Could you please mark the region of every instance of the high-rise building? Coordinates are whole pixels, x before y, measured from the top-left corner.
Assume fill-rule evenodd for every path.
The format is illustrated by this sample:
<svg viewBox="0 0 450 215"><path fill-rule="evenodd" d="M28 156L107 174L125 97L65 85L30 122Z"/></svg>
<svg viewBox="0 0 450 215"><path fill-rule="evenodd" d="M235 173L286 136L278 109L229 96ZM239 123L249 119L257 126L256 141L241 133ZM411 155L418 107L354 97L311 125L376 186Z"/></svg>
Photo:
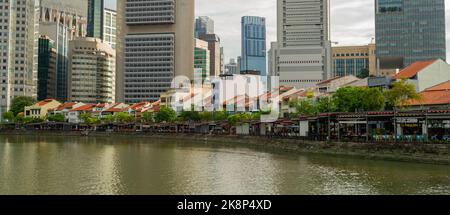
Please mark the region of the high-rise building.
<svg viewBox="0 0 450 215"><path fill-rule="evenodd" d="M206 34L201 36L200 36L199 40L200 39L208 42L208 45L210 53L210 76L219 76L221 71L221 54L220 39L218 35L214 34Z"/></svg>
<svg viewBox="0 0 450 215"><path fill-rule="evenodd" d="M68 75L68 66L69 44L69 39L71 36L71 31L67 27L67 25L62 24L59 22L46 22L44 23L40 23L39 30L40 35L45 35L54 41L54 47L56 50L56 95L52 98L62 101L66 101L68 98L68 93L67 89L68 81L67 83Z"/></svg>
<svg viewBox="0 0 450 215"><path fill-rule="evenodd" d="M235 59L230 59L230 62L229 63L225 65L225 69L224 73L227 74L239 74L237 66L238 66L238 65Z"/></svg>
<svg viewBox="0 0 450 215"><path fill-rule="evenodd" d="M0 118L4 112L9 110L13 98L19 96L24 96L37 97L37 67L38 63L39 15L39 1L10 1L0 1L0 17L2 21L0 24L0 78Z"/></svg>
<svg viewBox="0 0 450 215"><path fill-rule="evenodd" d="M104 0L88 0L88 11L87 36L96 38L103 39L104 35L104 29L103 25L104 21Z"/></svg>
<svg viewBox="0 0 450 215"><path fill-rule="evenodd" d="M321 81L327 79L331 76L331 51L330 32L330 20L329 0L277 0L277 16L278 66L280 77L280 85L291 86L299 88L309 88Z"/></svg>
<svg viewBox="0 0 450 215"><path fill-rule="evenodd" d="M194 60L194 66L195 72L194 76L195 80L199 80L200 78L203 80L207 79L210 75L210 55L208 47L208 42L199 39L195 39L196 42Z"/></svg>
<svg viewBox="0 0 450 215"><path fill-rule="evenodd" d="M97 38L78 38L75 40L70 41L69 68L69 91L69 100L86 103L115 103L115 80L116 76L115 71L116 67L115 62L115 51L111 48L109 44L102 42L102 40Z"/></svg>
<svg viewBox="0 0 450 215"><path fill-rule="evenodd" d="M266 21L264 17L244 16L241 21L241 34L242 40L241 53L241 72L261 74L259 75L263 76L267 76L266 67Z"/></svg>
<svg viewBox="0 0 450 215"><path fill-rule="evenodd" d="M40 5L39 22L42 23L52 22L50 23L59 22L62 24L66 25L67 28L71 30L72 35L70 39L77 37L82 37L86 36L87 26L87 15L88 9L87 4L87 0L40 0Z"/></svg>
<svg viewBox="0 0 450 215"><path fill-rule="evenodd" d="M375 16L376 44L379 73L390 70L391 73L397 69L401 69L410 65L415 62L439 59L446 60L446 49L445 0L375 0Z"/></svg>
<svg viewBox="0 0 450 215"><path fill-rule="evenodd" d="M333 77L342 77L346 76L351 75L358 77L366 77L370 75L376 76L376 48L375 44L370 44L363 46L344 46L332 47L333 71Z"/></svg>
<svg viewBox="0 0 450 215"><path fill-rule="evenodd" d="M39 38L38 47L39 47L38 54L39 52L38 59L38 70L37 99L40 101L51 98L56 98L56 82L57 74L56 76L57 58L57 52L55 46L55 42L47 36L44 35Z"/></svg>
<svg viewBox="0 0 450 215"><path fill-rule="evenodd" d="M268 76L278 76L278 66L277 62L278 58L278 46L277 42L271 42L271 46L269 51L268 52Z"/></svg>
<svg viewBox="0 0 450 215"><path fill-rule="evenodd" d="M192 80L194 72L194 49L195 45L194 36L195 4L195 0L166 0L162 1L148 0L123 0L118 2L117 11L118 28L117 53L117 100L129 103L136 103L144 100L149 101L155 101L160 98L160 94L168 90L171 86L172 79L176 76L185 76Z"/></svg>
<svg viewBox="0 0 450 215"><path fill-rule="evenodd" d="M104 30L103 35L104 35L103 39L106 43L110 44L113 49L117 48L116 47L117 31L117 14L115 10L108 9L104 9Z"/></svg>
<svg viewBox="0 0 450 215"><path fill-rule="evenodd" d="M196 38L200 38L205 35L208 34L214 34L214 22L210 17L206 16L199 16L195 21L195 36Z"/></svg>
<svg viewBox="0 0 450 215"><path fill-rule="evenodd" d="M240 74L241 70L240 71L241 65L241 56L238 56L237 59L237 74Z"/></svg>
<svg viewBox="0 0 450 215"><path fill-rule="evenodd" d="M220 74L223 74L225 70L225 60L224 47L220 47Z"/></svg>

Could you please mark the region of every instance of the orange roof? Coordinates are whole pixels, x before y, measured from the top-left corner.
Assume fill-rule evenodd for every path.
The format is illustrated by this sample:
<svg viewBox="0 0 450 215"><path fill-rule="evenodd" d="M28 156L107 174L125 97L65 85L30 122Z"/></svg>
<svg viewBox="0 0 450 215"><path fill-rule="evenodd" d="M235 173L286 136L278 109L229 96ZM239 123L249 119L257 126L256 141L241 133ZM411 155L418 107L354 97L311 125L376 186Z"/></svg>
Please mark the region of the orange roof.
<svg viewBox="0 0 450 215"><path fill-rule="evenodd" d="M105 111L106 112L122 112L126 110L128 110L129 107L121 108L116 108L120 105L124 103L118 103L114 105Z"/></svg>
<svg viewBox="0 0 450 215"><path fill-rule="evenodd" d="M421 93L420 94L422 98L419 100L410 101L410 105L414 106L423 105L433 105L446 104L450 104L450 81L429 88Z"/></svg>
<svg viewBox="0 0 450 215"><path fill-rule="evenodd" d="M52 110L54 110L61 111L67 108L71 108L72 107L77 103L73 102L67 102L63 104Z"/></svg>
<svg viewBox="0 0 450 215"><path fill-rule="evenodd" d="M55 99L46 99L42 101L41 101L36 104L38 106L43 106L53 101L55 101Z"/></svg>
<svg viewBox="0 0 450 215"><path fill-rule="evenodd" d="M436 62L436 60L432 60L430 61L419 61L411 65L400 71L400 72L393 76L393 79L407 79L413 77L419 73L421 71L427 67L435 62Z"/></svg>
<svg viewBox="0 0 450 215"><path fill-rule="evenodd" d="M77 108L72 109L71 111L89 111L93 109L96 105L92 104L87 104L82 106L81 106Z"/></svg>
<svg viewBox="0 0 450 215"><path fill-rule="evenodd" d="M429 88L424 91L427 91L442 90L449 90L450 88L450 81L446 82L445 82Z"/></svg>
<svg viewBox="0 0 450 215"><path fill-rule="evenodd" d="M338 76L327 80L325 80L316 84L316 85L320 85L329 83L335 80L337 80L341 78L343 78Z"/></svg>

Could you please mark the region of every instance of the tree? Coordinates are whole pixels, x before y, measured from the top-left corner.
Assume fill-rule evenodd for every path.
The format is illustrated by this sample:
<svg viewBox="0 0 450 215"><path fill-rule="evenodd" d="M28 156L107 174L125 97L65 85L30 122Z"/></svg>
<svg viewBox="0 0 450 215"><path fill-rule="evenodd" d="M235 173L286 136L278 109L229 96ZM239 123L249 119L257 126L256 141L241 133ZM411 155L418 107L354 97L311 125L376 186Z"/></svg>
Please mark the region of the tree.
<svg viewBox="0 0 450 215"><path fill-rule="evenodd" d="M7 120L7 122L14 122L15 120L15 116L13 112L9 111L4 113L3 112L3 116L4 120Z"/></svg>
<svg viewBox="0 0 450 215"><path fill-rule="evenodd" d="M215 114L214 118L215 118L214 120L218 121L222 121L227 119L228 117L228 113L224 110L220 111L218 111L213 114Z"/></svg>
<svg viewBox="0 0 450 215"><path fill-rule="evenodd" d="M318 98L315 105L316 111L319 113L327 113L336 112L337 110L335 102L333 98L331 97L321 97L323 98Z"/></svg>
<svg viewBox="0 0 450 215"><path fill-rule="evenodd" d="M53 122L65 122L65 116L62 114L54 114L56 115L52 115L48 117L48 121Z"/></svg>
<svg viewBox="0 0 450 215"><path fill-rule="evenodd" d="M369 111L375 111L382 110L385 105L385 100L383 95L378 88L356 87L345 87L339 89L333 96L333 100L335 105L336 111L343 112Z"/></svg>
<svg viewBox="0 0 450 215"><path fill-rule="evenodd" d="M30 97L23 96L19 96L14 98L11 103L11 107L10 111L15 115L13 116L17 116L18 113L24 112L24 108L27 106L30 106L37 102L36 101L34 98Z"/></svg>
<svg viewBox="0 0 450 215"><path fill-rule="evenodd" d="M360 72L357 76L358 78L363 79L369 77L370 73L369 69L365 68L363 70L362 68Z"/></svg>
<svg viewBox="0 0 450 215"><path fill-rule="evenodd" d="M93 117L91 113L87 112L89 113L82 113L80 116L80 117L84 122L85 123L89 125L94 124L100 123L98 122L101 121L97 118Z"/></svg>
<svg viewBox="0 0 450 215"><path fill-rule="evenodd" d="M295 108L295 111L292 115L291 113L291 117L308 116L312 116L316 115L317 112L312 99L306 98L308 99L301 99L297 100L297 99L290 102L290 106L294 108Z"/></svg>
<svg viewBox="0 0 450 215"><path fill-rule="evenodd" d="M213 116L212 112L208 112L207 111L199 113L200 120L203 121L211 121L213 120Z"/></svg>
<svg viewBox="0 0 450 215"><path fill-rule="evenodd" d="M143 113L142 112L141 120L142 122L149 123L154 121L154 119L153 112L148 111Z"/></svg>
<svg viewBox="0 0 450 215"><path fill-rule="evenodd" d="M109 124L115 122L115 117L112 115L108 115L106 116L105 116L100 120L104 123Z"/></svg>
<svg viewBox="0 0 450 215"><path fill-rule="evenodd" d="M388 90L384 93L384 95L388 104L393 107L402 108L403 108L407 105L409 100L420 100L421 98L420 94L417 93L414 85L406 82L406 80L400 80L402 81L395 82L393 85L392 89Z"/></svg>
<svg viewBox="0 0 450 215"><path fill-rule="evenodd" d="M179 117L181 121L199 121L201 120L201 116L200 116L199 112L195 111L183 111L181 112Z"/></svg>
<svg viewBox="0 0 450 215"><path fill-rule="evenodd" d="M174 122L177 118L177 114L172 108L165 106L161 106L160 110L156 113L155 117L155 121L159 123L162 122Z"/></svg>
<svg viewBox="0 0 450 215"><path fill-rule="evenodd" d="M120 112L116 114L116 121L120 123L130 123L134 121L135 117L130 115L129 113L124 112Z"/></svg>

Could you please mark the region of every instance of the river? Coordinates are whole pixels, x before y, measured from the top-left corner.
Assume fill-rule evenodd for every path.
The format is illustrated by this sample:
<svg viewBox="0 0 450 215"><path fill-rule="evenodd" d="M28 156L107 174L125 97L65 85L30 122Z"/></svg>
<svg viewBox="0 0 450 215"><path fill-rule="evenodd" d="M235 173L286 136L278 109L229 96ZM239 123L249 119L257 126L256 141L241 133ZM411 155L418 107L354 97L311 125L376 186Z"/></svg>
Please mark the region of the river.
<svg viewBox="0 0 450 215"><path fill-rule="evenodd" d="M0 137L0 194L183 194L344 194L450 194L450 166L368 160L320 155L301 154L232 144L216 144L183 140L178 141L155 139L151 137L143 138L135 138L127 136L97 137L4 136Z"/></svg>

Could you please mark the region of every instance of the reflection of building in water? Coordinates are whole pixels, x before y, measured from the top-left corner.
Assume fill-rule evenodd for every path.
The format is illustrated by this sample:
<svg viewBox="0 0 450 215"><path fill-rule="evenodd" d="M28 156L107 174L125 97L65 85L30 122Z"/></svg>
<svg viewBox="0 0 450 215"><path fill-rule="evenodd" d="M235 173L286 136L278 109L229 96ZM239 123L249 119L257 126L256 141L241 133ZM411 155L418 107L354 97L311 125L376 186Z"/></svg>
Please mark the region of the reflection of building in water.
<svg viewBox="0 0 450 215"><path fill-rule="evenodd" d="M87 0L63 0L65 1L57 0L40 0L40 10L39 21L42 23L47 23L58 22L63 23L70 29L72 33L72 37L82 37L86 36L87 22Z"/></svg>

